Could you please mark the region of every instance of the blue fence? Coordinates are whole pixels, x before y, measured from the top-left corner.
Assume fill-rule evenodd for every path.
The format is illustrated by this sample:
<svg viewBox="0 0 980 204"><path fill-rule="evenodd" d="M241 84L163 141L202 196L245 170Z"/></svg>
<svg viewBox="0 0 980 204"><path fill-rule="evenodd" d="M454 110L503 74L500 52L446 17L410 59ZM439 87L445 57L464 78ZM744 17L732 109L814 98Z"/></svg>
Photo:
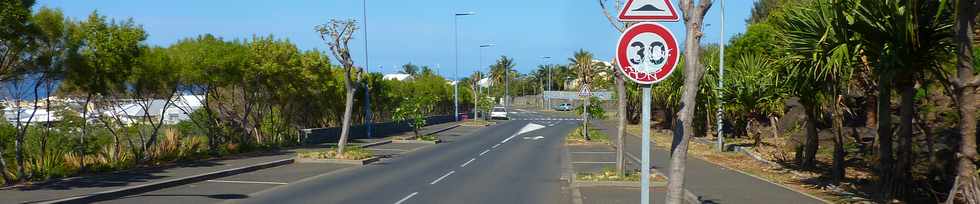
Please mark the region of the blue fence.
<svg viewBox="0 0 980 204"><path fill-rule="evenodd" d="M341 127L332 127L330 128L324 128L302 129L300 133L303 137L304 144L338 143L341 132ZM394 122L378 123L373 124L372 128L372 137L377 138L384 137L390 135L413 130L407 121L398 123ZM358 139L367 139L366 130L367 130L366 125L358 125L356 126L351 126L350 129L349 140ZM454 121L452 115L446 115L442 116L431 116L426 119L426 124L430 125L450 122Z"/></svg>

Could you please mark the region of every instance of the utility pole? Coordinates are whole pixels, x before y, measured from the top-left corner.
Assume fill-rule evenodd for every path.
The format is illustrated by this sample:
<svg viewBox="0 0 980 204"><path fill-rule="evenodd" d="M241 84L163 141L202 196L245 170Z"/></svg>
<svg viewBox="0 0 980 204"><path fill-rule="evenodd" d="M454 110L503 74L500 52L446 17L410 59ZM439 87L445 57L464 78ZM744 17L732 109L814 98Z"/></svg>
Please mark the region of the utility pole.
<svg viewBox="0 0 980 204"><path fill-rule="evenodd" d="M725 11L724 0L720 0L721 17L720 28L720 52L719 73L718 90L717 88L718 98L718 105L716 114L717 124L717 148L719 152L723 152L724 150L723 113L722 108L723 103L722 97L724 86L724 80L725 38L724 28L725 26Z"/></svg>

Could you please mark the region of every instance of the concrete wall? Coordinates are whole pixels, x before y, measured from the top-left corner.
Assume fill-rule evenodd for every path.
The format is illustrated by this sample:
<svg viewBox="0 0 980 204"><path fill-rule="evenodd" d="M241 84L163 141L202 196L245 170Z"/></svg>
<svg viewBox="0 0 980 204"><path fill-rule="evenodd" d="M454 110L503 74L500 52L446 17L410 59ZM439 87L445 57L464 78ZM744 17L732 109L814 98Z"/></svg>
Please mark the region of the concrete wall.
<svg viewBox="0 0 980 204"><path fill-rule="evenodd" d="M332 127L330 128L324 128L302 129L299 135L304 135L304 144L338 143L341 132L341 127ZM387 122L383 123L375 123L372 127L372 137L379 138L412 130L410 125L406 122L397 123L395 122ZM350 126L349 140L367 138L365 125ZM445 115L443 116L431 116L426 119L426 124L429 125L445 123L454 121L452 115Z"/></svg>

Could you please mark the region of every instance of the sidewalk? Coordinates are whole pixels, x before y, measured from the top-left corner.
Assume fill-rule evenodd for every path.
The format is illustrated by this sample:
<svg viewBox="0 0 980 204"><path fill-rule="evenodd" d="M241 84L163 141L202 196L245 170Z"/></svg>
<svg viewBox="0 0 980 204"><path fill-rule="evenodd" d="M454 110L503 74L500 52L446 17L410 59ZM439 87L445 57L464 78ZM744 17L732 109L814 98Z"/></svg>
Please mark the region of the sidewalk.
<svg viewBox="0 0 980 204"><path fill-rule="evenodd" d="M228 159L219 159L191 162L173 166L134 170L87 176L69 178L48 184L37 186L0 190L0 203L36 203L77 196L87 195L168 180L203 174L212 172L249 166L256 164L286 159L293 157L292 151L281 151L273 153L268 153L258 156Z"/></svg>
<svg viewBox="0 0 980 204"><path fill-rule="evenodd" d="M13 187L0 190L0 203L40 203L73 197L91 195L113 191L118 191L144 185L153 185L161 182L224 171L251 167L262 164L290 159L294 157L296 151L321 149L333 146L336 144L322 144L293 148L274 152L258 153L248 153L221 159L213 159L189 162L171 166L137 169L93 175L68 178L53 182L36 186L22 187ZM427 126L420 130L420 134L431 134L443 131L459 124L458 122ZM396 134L383 138L368 139L363 141L354 140L350 145L362 145L386 141Z"/></svg>
<svg viewBox="0 0 980 204"><path fill-rule="evenodd" d="M778 185L716 165L692 156L688 156L685 181L684 187L700 197L704 201L712 203L780 203L809 204L819 204L824 202L806 195L790 190ZM641 138L627 133L624 138L625 149L627 154L626 158L638 163L641 153ZM654 147L651 154L653 168L669 175L668 167L669 157L669 151ZM607 133L614 144L616 140L616 121L596 121L596 128ZM663 197L652 200L660 201Z"/></svg>

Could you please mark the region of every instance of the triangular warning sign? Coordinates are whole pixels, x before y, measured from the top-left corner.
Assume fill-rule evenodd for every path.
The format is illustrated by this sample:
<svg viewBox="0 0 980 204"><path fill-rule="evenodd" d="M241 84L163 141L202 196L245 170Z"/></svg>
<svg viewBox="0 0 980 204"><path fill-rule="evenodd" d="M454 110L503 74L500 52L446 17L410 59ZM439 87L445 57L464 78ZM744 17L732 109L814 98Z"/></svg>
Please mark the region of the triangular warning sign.
<svg viewBox="0 0 980 204"><path fill-rule="evenodd" d="M624 6L619 15L619 21L678 21L679 17L671 2L668 0L629 0Z"/></svg>

